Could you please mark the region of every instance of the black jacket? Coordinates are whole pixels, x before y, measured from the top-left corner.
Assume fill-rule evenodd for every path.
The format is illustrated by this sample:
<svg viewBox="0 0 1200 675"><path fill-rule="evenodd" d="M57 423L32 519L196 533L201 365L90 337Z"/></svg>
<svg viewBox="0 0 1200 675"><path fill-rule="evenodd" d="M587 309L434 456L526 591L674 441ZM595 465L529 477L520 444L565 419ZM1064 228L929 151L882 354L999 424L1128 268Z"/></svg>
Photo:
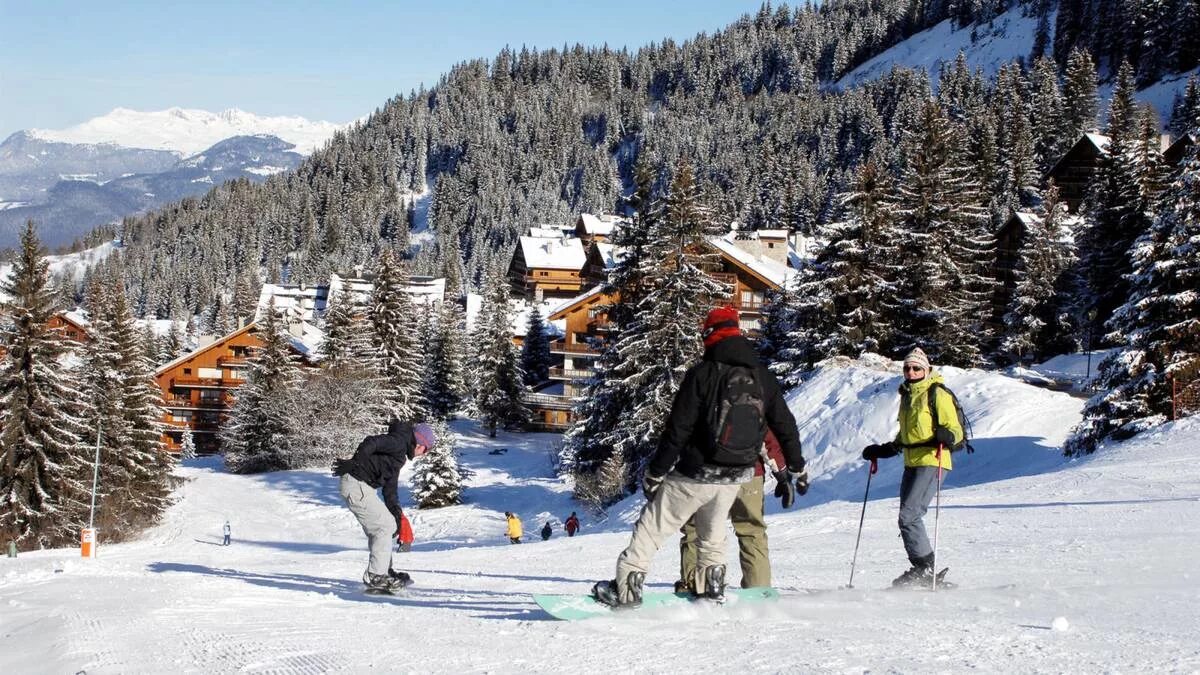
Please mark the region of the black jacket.
<svg viewBox="0 0 1200 675"><path fill-rule="evenodd" d="M382 487L385 505L398 520L402 512L398 501L397 484L399 471L413 455L416 445L412 430L412 423L393 420L386 434L368 436L359 445L352 459L348 473L357 479L376 488Z"/></svg>
<svg viewBox="0 0 1200 675"><path fill-rule="evenodd" d="M688 370L677 393L657 449L647 468L651 475L664 476L674 467L681 475L700 480L722 482L745 472L739 468L719 467L705 463L704 457L711 455L715 433L708 428L708 413L711 397L715 395L718 373L717 363L755 368L763 389L765 418L768 426L778 439L789 470L800 471L804 465L796 422L787 406L777 379L759 360L752 346L743 336L734 336L722 340L706 350L702 361Z"/></svg>

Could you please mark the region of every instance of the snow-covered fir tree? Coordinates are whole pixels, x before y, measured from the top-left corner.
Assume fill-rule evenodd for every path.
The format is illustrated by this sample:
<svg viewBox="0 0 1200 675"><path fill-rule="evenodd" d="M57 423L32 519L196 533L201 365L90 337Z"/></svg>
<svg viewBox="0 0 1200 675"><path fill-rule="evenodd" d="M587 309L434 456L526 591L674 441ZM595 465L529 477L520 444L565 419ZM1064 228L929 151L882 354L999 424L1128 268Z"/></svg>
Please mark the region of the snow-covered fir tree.
<svg viewBox="0 0 1200 675"><path fill-rule="evenodd" d="M485 283L483 304L473 334L473 340L476 351L473 385L474 389L474 405L484 426L489 430L489 435L494 437L498 428L516 428L528 423L530 412L523 400L526 389L516 346L512 342L512 311L509 286L504 270L496 263L489 270Z"/></svg>
<svg viewBox="0 0 1200 675"><path fill-rule="evenodd" d="M526 385L533 386L549 379L549 369L552 362L547 326L542 317L540 308L537 303L531 303L528 320L526 335L522 345L521 354L521 365Z"/></svg>
<svg viewBox="0 0 1200 675"><path fill-rule="evenodd" d="M982 347L987 343L990 302L994 286L990 268L994 245L986 211L980 203L979 186L961 157L961 135L934 102L926 102L922 108L918 131L910 133L905 145L905 168L898 185L896 214L899 221L896 234L898 242L895 258L897 288L889 309L897 325L892 345L902 351L921 345L938 362L962 366L982 365Z"/></svg>
<svg viewBox="0 0 1200 675"><path fill-rule="evenodd" d="M421 351L415 310L407 290L408 274L403 263L397 259L391 249L385 249L380 253L372 300L370 318L381 371L389 384L389 397L393 414L400 419L410 420L423 418L426 413L422 392L424 362Z"/></svg>
<svg viewBox="0 0 1200 675"><path fill-rule="evenodd" d="M120 281L93 279L88 295L91 338L85 350L89 374L87 392L88 427L100 431L100 473L103 478L98 487L96 523L115 541L132 535L157 521L168 505L173 461L161 440L163 411L161 404L161 392L153 378L153 367L144 349L144 336L134 320Z"/></svg>
<svg viewBox="0 0 1200 675"><path fill-rule="evenodd" d="M462 490L461 475L457 459L454 453L454 436L448 425L439 420L432 424L437 439L434 446L424 455L416 460L412 478L412 490L413 498L421 509L439 508L460 503Z"/></svg>
<svg viewBox="0 0 1200 675"><path fill-rule="evenodd" d="M1200 378L1200 247L1200 149L1194 146L1182 170L1161 201L1160 210L1151 228L1136 241L1131 250L1131 295L1108 322L1110 343L1128 345L1101 363L1099 381L1103 391L1089 400L1083 418L1064 448L1068 454L1091 453L1106 438L1121 440L1170 418L1172 407L1171 378L1176 378L1184 387Z"/></svg>
<svg viewBox="0 0 1200 675"><path fill-rule="evenodd" d="M1000 349L1006 360L1011 363L1028 363L1033 358L1050 355L1045 352L1046 332L1053 329L1058 307L1056 300L1056 289L1061 277L1074 262L1068 242L1064 241L1062 222L1066 215L1065 205L1059 200L1057 187L1051 183L1046 192L1043 207L1036 216L1022 218L1025 229L1014 271L1014 285L1011 302L1003 321L1004 331Z"/></svg>
<svg viewBox="0 0 1200 675"><path fill-rule="evenodd" d="M453 419L455 415L464 405L469 393L465 370L468 357L465 314L457 298L447 297L437 309L437 321L433 328L431 339L428 376L426 380L426 395L432 415L440 419Z"/></svg>
<svg viewBox="0 0 1200 675"><path fill-rule="evenodd" d="M610 448L604 458L589 458L591 465L602 464L613 454L618 455L611 463L625 465L626 490L639 478L655 446L685 371L703 352L699 327L710 308L728 299L731 289L708 274L716 263L706 238L717 231L704 204L700 202L691 165L681 160L677 165L659 217L653 223L640 276L644 294L634 309L633 321L620 336L614 348L614 366L603 376L625 389L609 399L623 401L625 408L615 412L621 423L599 431L596 447ZM577 459L577 472L586 466ZM611 415L614 411L600 410L601 415ZM588 423L582 420L575 423L582 428ZM624 492L609 497L618 500Z"/></svg>
<svg viewBox="0 0 1200 675"><path fill-rule="evenodd" d="M180 452L180 460L187 460L196 459L197 453L193 434L190 428L185 428L182 434Z"/></svg>
<svg viewBox="0 0 1200 675"><path fill-rule="evenodd" d="M59 547L78 540L79 528L86 523L90 489L91 463L86 447L87 433L81 408L82 388L75 370L61 363L73 350L61 333L48 329L48 323L57 310L55 289L49 284L48 265L32 222L26 224L9 277L0 283L0 322L0 345L5 353L0 362L0 531L21 549Z"/></svg>
<svg viewBox="0 0 1200 675"><path fill-rule="evenodd" d="M289 394L296 386L298 375L296 361L275 310L273 298L257 325L256 335L263 344L249 359L245 383L238 388L234 395L235 400L220 436L226 468L235 473L255 473L283 469L289 467L288 424L291 412L288 408Z"/></svg>

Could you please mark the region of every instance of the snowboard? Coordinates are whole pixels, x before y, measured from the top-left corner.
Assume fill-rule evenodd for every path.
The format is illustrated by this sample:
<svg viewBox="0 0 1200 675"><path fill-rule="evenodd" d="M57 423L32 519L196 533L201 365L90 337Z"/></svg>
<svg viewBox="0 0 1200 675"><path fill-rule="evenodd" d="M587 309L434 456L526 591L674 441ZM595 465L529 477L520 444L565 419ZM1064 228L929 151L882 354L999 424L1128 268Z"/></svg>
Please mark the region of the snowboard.
<svg viewBox="0 0 1200 675"><path fill-rule="evenodd" d="M666 592L644 592L642 607L626 609L615 609L597 601L590 595L574 595L533 594L533 599L541 608L556 619L568 621L641 612L650 609L666 607L679 607L697 604L720 604L685 593ZM778 591L773 588L765 587L747 589L727 588L725 605L736 605L778 600L780 596Z"/></svg>

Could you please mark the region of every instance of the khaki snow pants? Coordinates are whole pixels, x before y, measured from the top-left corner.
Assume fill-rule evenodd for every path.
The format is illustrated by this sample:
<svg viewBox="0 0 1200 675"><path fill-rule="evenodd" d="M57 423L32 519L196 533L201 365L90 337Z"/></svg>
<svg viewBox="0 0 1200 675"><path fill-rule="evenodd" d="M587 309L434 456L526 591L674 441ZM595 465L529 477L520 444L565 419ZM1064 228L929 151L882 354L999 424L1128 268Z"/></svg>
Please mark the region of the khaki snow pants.
<svg viewBox="0 0 1200 675"><path fill-rule="evenodd" d="M628 594L627 579L631 572L648 572L650 563L658 550L667 539L679 531L683 524L694 517L698 537L696 577L702 579L707 567L724 563L725 523L741 484L722 484L704 483L673 473L667 476L653 500L646 504L635 526L629 545L620 555L617 562L616 582L621 602L630 602L633 598Z"/></svg>
<svg viewBox="0 0 1200 675"><path fill-rule="evenodd" d="M739 544L739 558L742 575L740 585L744 588L771 586L771 573L764 510L764 476L756 476L751 480L742 484L728 514ZM680 541L681 567L680 579L690 584L695 576L697 557L697 538L694 520L689 520L682 529L682 537Z"/></svg>
<svg viewBox="0 0 1200 675"><path fill-rule="evenodd" d="M349 509L357 519L368 539L369 557L368 573L374 575L386 575L391 566L391 560L393 535L397 529L396 519L376 493L376 489L348 474L344 474L340 479L339 490Z"/></svg>

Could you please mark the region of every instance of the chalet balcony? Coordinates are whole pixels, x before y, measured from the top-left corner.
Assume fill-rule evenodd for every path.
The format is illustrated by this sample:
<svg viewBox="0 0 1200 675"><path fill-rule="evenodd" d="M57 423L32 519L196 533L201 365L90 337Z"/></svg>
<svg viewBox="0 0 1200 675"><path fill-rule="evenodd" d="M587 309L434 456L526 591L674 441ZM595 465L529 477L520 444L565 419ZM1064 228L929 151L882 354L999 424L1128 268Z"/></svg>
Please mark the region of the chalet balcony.
<svg viewBox="0 0 1200 675"><path fill-rule="evenodd" d="M549 378L552 380L582 380L589 379L595 375L595 371L590 369L574 369L553 367L549 369Z"/></svg>
<svg viewBox="0 0 1200 675"><path fill-rule="evenodd" d="M559 410L570 410L574 407L575 399L567 396L535 393L531 393L526 395L523 400L529 406L536 409Z"/></svg>
<svg viewBox="0 0 1200 675"><path fill-rule="evenodd" d="M222 356L217 358L217 364L220 366L229 366L238 367L247 365L248 361L247 357L241 356Z"/></svg>
<svg viewBox="0 0 1200 675"><path fill-rule="evenodd" d="M181 421L181 420L168 419L164 421L166 427L165 431L169 432L173 431L180 432L185 429L190 429L194 433L215 433L219 431L221 427L220 420L211 420L197 419Z"/></svg>
<svg viewBox="0 0 1200 675"><path fill-rule="evenodd" d="M164 406L172 409L221 410L226 409L232 405L234 401L233 397L227 394L217 398L202 398L195 400L183 397L171 397L164 400Z"/></svg>
<svg viewBox="0 0 1200 675"><path fill-rule="evenodd" d="M599 350L586 344L568 344L560 340L550 342L550 349L551 353L569 354L600 355Z"/></svg>
<svg viewBox="0 0 1200 675"><path fill-rule="evenodd" d="M180 377L170 379L170 387L219 388L231 389L240 386L244 380L237 379L215 378Z"/></svg>

